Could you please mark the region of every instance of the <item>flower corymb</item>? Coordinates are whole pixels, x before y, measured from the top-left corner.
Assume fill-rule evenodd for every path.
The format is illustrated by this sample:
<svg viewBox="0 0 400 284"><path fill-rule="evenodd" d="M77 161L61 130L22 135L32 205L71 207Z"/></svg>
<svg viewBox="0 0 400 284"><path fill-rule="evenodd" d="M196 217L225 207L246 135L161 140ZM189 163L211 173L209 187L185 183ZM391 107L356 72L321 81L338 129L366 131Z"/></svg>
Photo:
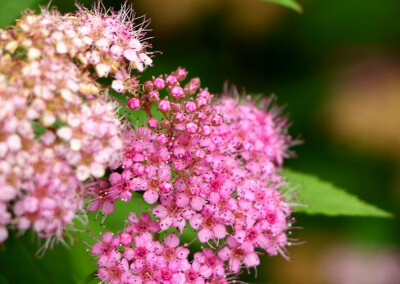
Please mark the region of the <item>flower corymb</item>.
<svg viewBox="0 0 400 284"><path fill-rule="evenodd" d="M133 70L141 71L152 62L146 49L150 46L142 40L145 34L145 23L134 28L132 13L127 6L118 13L105 11L100 4L89 10L80 7L76 14L61 15L55 10L42 9L39 16L27 11L14 27L0 31L0 207L3 212L0 222L0 243L8 237L7 225L12 224L22 231L32 228L42 237L62 238L65 226L71 222L75 215L83 209L83 199L85 195L82 182L91 177L99 178L103 176L108 165L117 160L122 149L122 124L115 111L116 106L108 96L109 87L97 83L98 78L109 77L113 79L112 87L118 91L130 90L135 91L138 87Z"/></svg>
<svg viewBox="0 0 400 284"><path fill-rule="evenodd" d="M89 10L79 5L76 13L63 15L55 10L42 9L41 13L25 12L14 26L0 31L0 244L6 240L9 228L16 228L21 232L32 230L45 240L45 248L64 237L73 220L84 220L88 211L95 211L106 216L114 213L120 199L120 204L144 201L144 208L127 216L126 227L118 233L106 230L90 249L97 261L97 276L101 283L233 283L242 271L256 268L260 263L259 254L286 256L286 246L290 244L288 233L293 222L290 196L281 191L288 184L280 173L285 158L290 156L289 148L296 143L288 133L287 121L268 98L257 104L247 95L239 95L234 87L216 96L202 86L199 77L189 79L187 70L180 67L169 74L163 74L144 81L137 75L153 64L150 44L145 41L148 20L136 24L132 9L125 4L119 12L107 10L99 3Z"/></svg>
<svg viewBox="0 0 400 284"><path fill-rule="evenodd" d="M113 264L127 262L124 267L119 267L121 274L144 283L160 283L165 272L172 280L165 283L215 283L213 279L219 279L220 283L226 283L240 273L242 267L252 268L260 264L258 253L267 252L270 256L279 253L285 256L285 247L288 243L287 232L292 225L290 203L280 190L286 183L278 173L285 157L289 156L288 148L294 143L287 133L286 119L281 117L274 106L259 108L248 98L238 95L235 88L220 96L211 95L208 89L200 89L200 81L197 77L184 84L187 72L179 67L175 72L144 82L142 95L129 99L135 111L142 111L148 116L141 126L126 130L124 137L123 157L114 167L108 181L108 189L104 183L101 188L108 193L107 197L102 196L100 188L93 191L99 193L90 206L91 210L97 210L102 201L114 203L119 198L125 202L130 201L134 192L143 193L143 199L152 206L146 217L148 221L158 225L156 234L149 232L149 244L160 236L165 236L164 242L174 238L179 245L179 236L184 236L186 228L195 233L194 240L204 246L203 252L196 254L192 264L186 253L183 264L181 259L166 271L171 265L162 250L145 249L147 257L158 259L144 265L147 272L143 274L135 268L137 259L120 255L117 260L113 259ZM99 257L99 276L103 281L110 280L109 265ZM134 242L128 246L129 251L139 249L140 245ZM128 233L132 240L138 237ZM109 215L113 210L102 211ZM207 264L207 260L217 265ZM172 231L175 235L166 235Z"/></svg>

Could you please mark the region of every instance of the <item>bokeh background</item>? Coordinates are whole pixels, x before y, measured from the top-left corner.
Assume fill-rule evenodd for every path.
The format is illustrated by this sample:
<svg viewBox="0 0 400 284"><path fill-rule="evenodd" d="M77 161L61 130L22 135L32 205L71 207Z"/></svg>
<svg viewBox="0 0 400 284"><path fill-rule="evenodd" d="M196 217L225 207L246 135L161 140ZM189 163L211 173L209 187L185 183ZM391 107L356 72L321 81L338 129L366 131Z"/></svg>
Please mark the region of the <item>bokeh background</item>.
<svg viewBox="0 0 400 284"><path fill-rule="evenodd" d="M200 76L203 85L215 93L221 92L226 79L253 94L277 94L279 105L286 105L286 112L293 123L289 133L306 141L295 149L297 157L286 162L287 167L319 176L396 215L394 219L312 216L297 214L297 225L304 228L294 231L294 236L307 243L289 249L292 261L288 262L281 257L262 257L262 264L257 271L257 277L244 275L243 280L253 283L286 283L395 284L400 282L400 133L400 0L298 0L305 10L302 14L259 0L133 0L137 15L146 14L151 20L153 50L164 52L154 58L154 67L145 72L144 78L170 72L179 66L186 67L192 76ZM64 12L74 10L74 0L54 0L52 4ZM10 16L4 6L13 6L18 0L1 0L0 13ZM120 7L121 0L103 0L105 6ZM79 266L79 251L73 266ZM91 1L85 0L80 2L90 6Z"/></svg>

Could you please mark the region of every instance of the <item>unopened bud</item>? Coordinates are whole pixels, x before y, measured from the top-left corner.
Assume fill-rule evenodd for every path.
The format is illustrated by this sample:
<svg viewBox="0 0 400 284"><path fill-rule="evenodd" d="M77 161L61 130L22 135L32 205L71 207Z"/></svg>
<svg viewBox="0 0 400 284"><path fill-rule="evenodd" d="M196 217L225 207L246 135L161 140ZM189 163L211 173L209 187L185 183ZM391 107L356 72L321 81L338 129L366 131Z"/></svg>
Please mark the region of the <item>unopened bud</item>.
<svg viewBox="0 0 400 284"><path fill-rule="evenodd" d="M156 89L157 90L161 90L165 88L166 84L163 78L159 77L155 79L154 80L153 82Z"/></svg>
<svg viewBox="0 0 400 284"><path fill-rule="evenodd" d="M132 110L138 110L140 107L141 103L139 99L137 98L130 98L128 101L128 107Z"/></svg>
<svg viewBox="0 0 400 284"><path fill-rule="evenodd" d="M161 128L166 130L170 129L171 125L171 124L169 120L164 120L166 119L162 120L160 124Z"/></svg>
<svg viewBox="0 0 400 284"><path fill-rule="evenodd" d="M185 102L185 110L190 113L194 113L197 109L197 108L196 104L192 101L194 100L189 100L191 101Z"/></svg>
<svg viewBox="0 0 400 284"><path fill-rule="evenodd" d="M171 95L174 97L179 99L184 97L185 95L184 90L179 86L176 86L172 87L171 91Z"/></svg>
<svg viewBox="0 0 400 284"><path fill-rule="evenodd" d="M159 101L159 104L158 104L160 111L165 113L171 110L171 103L167 100L166 99Z"/></svg>
<svg viewBox="0 0 400 284"><path fill-rule="evenodd" d="M178 81L180 82L184 80L185 80L186 77L188 73L184 68L179 67L175 72L175 75Z"/></svg>
<svg viewBox="0 0 400 284"><path fill-rule="evenodd" d="M198 128L197 124L193 123L194 122L190 122L188 123L187 123L185 127L186 131L190 134L195 134L197 132Z"/></svg>
<svg viewBox="0 0 400 284"><path fill-rule="evenodd" d="M165 80L166 84L170 86L175 86L178 82L177 78L173 75L168 75Z"/></svg>
<svg viewBox="0 0 400 284"><path fill-rule="evenodd" d="M158 121L154 118L152 118L148 120L147 124L149 128L154 129L158 127Z"/></svg>
<svg viewBox="0 0 400 284"><path fill-rule="evenodd" d="M151 91L150 93L149 91L148 98L150 102L158 102L159 100L159 95L158 91Z"/></svg>

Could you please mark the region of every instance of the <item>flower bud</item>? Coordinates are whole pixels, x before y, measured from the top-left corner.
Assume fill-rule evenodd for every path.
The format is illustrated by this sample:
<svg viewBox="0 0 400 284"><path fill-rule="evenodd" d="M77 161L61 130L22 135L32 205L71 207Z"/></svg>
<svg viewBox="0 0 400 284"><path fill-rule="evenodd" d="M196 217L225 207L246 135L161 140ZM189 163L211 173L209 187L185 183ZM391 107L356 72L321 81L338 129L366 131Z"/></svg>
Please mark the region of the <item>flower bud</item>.
<svg viewBox="0 0 400 284"><path fill-rule="evenodd" d="M180 160L176 160L178 161L174 161L173 164L173 169L178 172L182 171L185 167L185 164Z"/></svg>
<svg viewBox="0 0 400 284"><path fill-rule="evenodd" d="M201 129L201 133L205 136L209 136L212 132L212 128L211 127L206 125L207 126L203 126Z"/></svg>
<svg viewBox="0 0 400 284"><path fill-rule="evenodd" d="M193 95L200 87L201 83L199 78L193 78L189 83L185 85L185 92L189 95Z"/></svg>
<svg viewBox="0 0 400 284"><path fill-rule="evenodd" d="M179 123L183 122L184 120L185 122L186 116L184 113L180 112L179 112L175 114L175 121Z"/></svg>
<svg viewBox="0 0 400 284"><path fill-rule="evenodd" d="M178 82L177 78L173 75L168 75L165 80L166 84L169 86L175 86Z"/></svg>
<svg viewBox="0 0 400 284"><path fill-rule="evenodd" d="M110 46L110 42L105 38L102 38L100 39L95 42L95 46L100 50L103 52L107 52L108 51Z"/></svg>
<svg viewBox="0 0 400 284"><path fill-rule="evenodd" d="M190 100L187 102L185 102L185 110L190 113L194 113L197 109L196 104L192 101L194 100Z"/></svg>
<svg viewBox="0 0 400 284"><path fill-rule="evenodd" d="M223 121L222 117L218 115L215 115L213 119L212 118L212 123L214 126L218 126L222 125Z"/></svg>
<svg viewBox="0 0 400 284"><path fill-rule="evenodd" d="M18 47L18 42L16 41L11 41L7 43L5 47L5 50L9 51L10 53L14 53L15 51Z"/></svg>
<svg viewBox="0 0 400 284"><path fill-rule="evenodd" d="M160 111L165 113L171 110L171 103L166 99L162 100L161 100L158 105L160 110Z"/></svg>
<svg viewBox="0 0 400 284"><path fill-rule="evenodd" d="M198 160L204 159L206 155L206 153L204 152L205 151L201 149L197 149L194 153L194 158Z"/></svg>
<svg viewBox="0 0 400 284"><path fill-rule="evenodd" d="M139 99L137 98L130 98L128 101L128 107L132 110L138 110L140 107L141 103Z"/></svg>
<svg viewBox="0 0 400 284"><path fill-rule="evenodd" d="M30 48L28 51L27 55L28 59L32 61L35 60L39 59L41 55L41 53L39 49L35 48Z"/></svg>
<svg viewBox="0 0 400 284"><path fill-rule="evenodd" d="M176 98L179 99L184 97L185 95L184 90L179 86L176 86L172 87L171 91L171 95Z"/></svg>
<svg viewBox="0 0 400 284"><path fill-rule="evenodd" d="M62 139L69 141L72 138L73 134L73 130L69 127L62 127L58 129L56 133L58 134L56 135Z"/></svg>
<svg viewBox="0 0 400 284"><path fill-rule="evenodd" d="M198 186L194 185L193 185L191 186L190 186L189 190L191 194L192 195L194 196L199 195L200 191L200 188Z"/></svg>
<svg viewBox="0 0 400 284"><path fill-rule="evenodd" d="M56 52L60 54L66 54L68 51L66 44L63 42L58 42L56 45Z"/></svg>
<svg viewBox="0 0 400 284"><path fill-rule="evenodd" d="M211 95L207 89L200 91L198 95L198 97L206 99L207 103L209 103L207 102L211 99Z"/></svg>
<svg viewBox="0 0 400 284"><path fill-rule="evenodd" d="M194 122L190 122L186 124L185 128L187 132L187 133L191 134L195 134L197 132L198 128L197 124L193 123Z"/></svg>
<svg viewBox="0 0 400 284"><path fill-rule="evenodd" d="M202 121L206 119L207 117L207 115L203 112L198 112L197 114L197 118Z"/></svg>
<svg viewBox="0 0 400 284"><path fill-rule="evenodd" d="M172 110L174 113L179 112L183 109L182 108L181 104L177 103L173 103L172 106Z"/></svg>
<svg viewBox="0 0 400 284"><path fill-rule="evenodd" d="M148 120L147 124L149 128L154 129L158 127L158 121L154 118L152 118Z"/></svg>
<svg viewBox="0 0 400 284"><path fill-rule="evenodd" d="M161 128L166 130L170 129L171 125L170 121L165 119L163 120L162 120L160 124Z"/></svg>
<svg viewBox="0 0 400 284"><path fill-rule="evenodd" d="M168 137L164 134L159 134L156 139L159 144L162 145L166 144L168 141Z"/></svg>
<svg viewBox="0 0 400 284"><path fill-rule="evenodd" d="M143 86L144 86L144 90L148 92L152 91L154 89L154 85L152 81L146 81Z"/></svg>
<svg viewBox="0 0 400 284"><path fill-rule="evenodd" d="M175 72L176 73L174 73L178 81L180 82L184 80L185 80L186 77L188 73L184 68L179 67Z"/></svg>
<svg viewBox="0 0 400 284"><path fill-rule="evenodd" d="M155 103L153 102L158 102L159 100L159 95L158 91L151 91L150 93L149 91L148 97L149 101Z"/></svg>
<svg viewBox="0 0 400 284"><path fill-rule="evenodd" d="M205 98L201 97L197 97L196 99L196 103L198 107L204 106L207 105L207 100Z"/></svg>
<svg viewBox="0 0 400 284"><path fill-rule="evenodd" d="M156 89L157 90L161 90L165 88L166 84L163 78L159 77L155 79L154 80L153 82Z"/></svg>
<svg viewBox="0 0 400 284"><path fill-rule="evenodd" d="M86 57L89 64L96 65L100 63L100 55L98 51L94 50L90 52L87 52Z"/></svg>

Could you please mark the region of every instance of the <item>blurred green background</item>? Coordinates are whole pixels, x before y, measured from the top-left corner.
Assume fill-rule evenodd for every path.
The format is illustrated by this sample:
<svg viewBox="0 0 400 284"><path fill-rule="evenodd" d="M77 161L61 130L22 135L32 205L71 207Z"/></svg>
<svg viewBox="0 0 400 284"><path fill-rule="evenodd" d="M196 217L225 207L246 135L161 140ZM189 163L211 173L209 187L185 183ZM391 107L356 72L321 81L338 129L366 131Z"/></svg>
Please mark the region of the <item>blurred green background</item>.
<svg viewBox="0 0 400 284"><path fill-rule="evenodd" d="M359 196L369 202L400 216L400 0L338 0L332 1L310 0L297 1L303 6L304 13L300 15L290 10L258 0L134 0L133 4L138 16L145 14L152 19L153 50L164 52L154 58L154 67L145 71L144 78L170 72L179 66L188 68L190 76L200 76L203 86L208 86L213 93L220 93L226 79L251 93L276 94L280 105L287 105L286 112L293 123L289 133L304 140L306 144L295 147L297 157L286 162L287 167L316 175ZM263 257L257 278L244 275L243 280L253 283L328 283L393 284L400 283L400 218L389 219L312 216L297 214L297 225L305 229L294 231L293 236L307 243L290 248L291 263L280 257ZM25 2L34 7L40 1L24 0L0 0L0 25L19 14L18 10ZM89 257L83 251L84 247L81 243L73 248L74 257L70 269L78 269L81 276L88 271L92 272L94 267L87 264ZM54 0L52 4L64 12L73 11L75 0ZM103 0L105 6L120 7L121 0ZM48 253L50 259L64 248ZM79 1L89 6L92 1Z"/></svg>

